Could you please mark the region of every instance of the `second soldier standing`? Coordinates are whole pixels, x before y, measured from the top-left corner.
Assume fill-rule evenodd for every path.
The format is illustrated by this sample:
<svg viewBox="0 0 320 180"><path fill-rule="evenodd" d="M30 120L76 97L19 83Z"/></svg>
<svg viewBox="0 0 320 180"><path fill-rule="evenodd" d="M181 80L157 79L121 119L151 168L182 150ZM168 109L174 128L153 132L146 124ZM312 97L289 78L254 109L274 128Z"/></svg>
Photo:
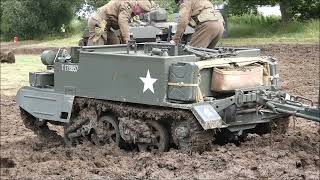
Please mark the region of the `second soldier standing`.
<svg viewBox="0 0 320 180"><path fill-rule="evenodd" d="M191 38L190 45L194 47L209 48L214 48L223 35L224 29L224 21L222 16L219 11L214 9L213 4L208 0L175 0L180 4L180 8L179 15L180 13L179 21L176 32L171 42L173 44L179 43L181 39L188 24L195 29L195 31Z"/></svg>

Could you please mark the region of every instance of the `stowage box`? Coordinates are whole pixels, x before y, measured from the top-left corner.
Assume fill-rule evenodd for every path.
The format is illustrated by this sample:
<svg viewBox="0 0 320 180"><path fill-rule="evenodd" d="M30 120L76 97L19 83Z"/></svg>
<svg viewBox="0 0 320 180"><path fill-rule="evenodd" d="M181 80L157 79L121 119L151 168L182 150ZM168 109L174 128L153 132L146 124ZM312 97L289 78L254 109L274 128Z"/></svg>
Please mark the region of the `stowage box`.
<svg viewBox="0 0 320 180"><path fill-rule="evenodd" d="M29 75L29 80L30 86L36 87L40 87L53 86L54 84L54 73L52 72L30 72Z"/></svg>

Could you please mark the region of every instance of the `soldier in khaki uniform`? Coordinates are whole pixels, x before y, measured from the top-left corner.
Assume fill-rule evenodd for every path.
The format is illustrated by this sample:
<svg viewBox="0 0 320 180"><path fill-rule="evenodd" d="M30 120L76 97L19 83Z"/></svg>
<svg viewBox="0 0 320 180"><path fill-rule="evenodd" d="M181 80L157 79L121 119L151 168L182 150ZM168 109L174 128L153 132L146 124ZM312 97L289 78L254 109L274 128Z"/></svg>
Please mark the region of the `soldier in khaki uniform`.
<svg viewBox="0 0 320 180"><path fill-rule="evenodd" d="M224 29L224 21L222 16L219 11L215 10L212 3L208 0L179 0L180 8L180 17L176 32L171 43L175 44L179 43L181 39L188 24L194 28L195 28L195 31L191 38L190 45L195 47L210 48L214 48L223 35Z"/></svg>
<svg viewBox="0 0 320 180"><path fill-rule="evenodd" d="M120 40L113 30L117 30L120 29L121 33L122 43L127 43L129 39L129 25L128 25L130 18L136 15L140 15L151 10L152 5L149 0L111 0L110 2L103 6L98 9L97 12L93 13L89 19L88 22L89 35L88 46L110 44L120 44Z"/></svg>

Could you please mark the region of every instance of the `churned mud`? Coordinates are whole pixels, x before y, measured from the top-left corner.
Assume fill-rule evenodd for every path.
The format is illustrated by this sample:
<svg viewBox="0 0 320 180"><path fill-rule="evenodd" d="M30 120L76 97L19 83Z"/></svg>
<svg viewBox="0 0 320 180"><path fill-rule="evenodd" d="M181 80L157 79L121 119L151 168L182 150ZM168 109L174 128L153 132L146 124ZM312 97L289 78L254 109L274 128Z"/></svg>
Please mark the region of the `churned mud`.
<svg viewBox="0 0 320 180"><path fill-rule="evenodd" d="M0 179L133 179L320 179L320 136L318 132L319 124L301 119L292 120L287 135L273 135L269 134L261 136L250 134L246 141L237 146L233 144L217 145L210 151L202 153L185 154L173 149L166 153L157 154L132 152L127 152L116 147L105 146L101 147L88 143L72 148L64 147L63 143L58 141L48 141L40 139L29 130L24 127L19 114L19 110L15 103L15 98L1 95L1 138ZM315 101L318 101L319 87L319 46L315 45L266 45L260 47L264 55L272 55L278 59L280 67L281 86L291 94L302 95ZM62 129L53 127L58 133L62 134Z"/></svg>

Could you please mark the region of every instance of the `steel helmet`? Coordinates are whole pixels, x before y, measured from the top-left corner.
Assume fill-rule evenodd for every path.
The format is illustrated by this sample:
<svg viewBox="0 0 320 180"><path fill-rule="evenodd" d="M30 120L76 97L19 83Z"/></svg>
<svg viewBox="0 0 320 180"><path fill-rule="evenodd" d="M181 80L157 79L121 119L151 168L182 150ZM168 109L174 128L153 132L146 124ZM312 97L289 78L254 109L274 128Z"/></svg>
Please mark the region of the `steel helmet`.
<svg viewBox="0 0 320 180"><path fill-rule="evenodd" d="M141 7L140 8L147 12L150 12L152 8L152 5L150 1L148 0L136 0L137 4Z"/></svg>

